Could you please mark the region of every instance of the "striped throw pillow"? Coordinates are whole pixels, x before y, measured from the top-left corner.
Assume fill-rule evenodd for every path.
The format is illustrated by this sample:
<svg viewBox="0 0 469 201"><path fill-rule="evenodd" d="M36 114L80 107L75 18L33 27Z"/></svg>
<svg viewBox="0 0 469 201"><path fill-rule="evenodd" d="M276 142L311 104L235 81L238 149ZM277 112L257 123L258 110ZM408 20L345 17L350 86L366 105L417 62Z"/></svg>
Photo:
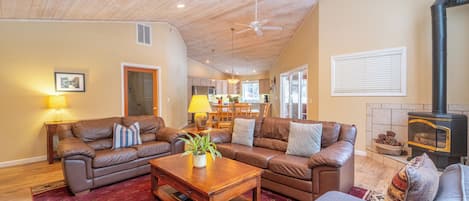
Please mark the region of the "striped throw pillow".
<svg viewBox="0 0 469 201"><path fill-rule="evenodd" d="M138 122L135 122L135 123L128 127L126 127L116 123L114 123L113 132L113 149L117 149L120 148L133 146L138 144L142 144L142 142L140 136L140 127Z"/></svg>

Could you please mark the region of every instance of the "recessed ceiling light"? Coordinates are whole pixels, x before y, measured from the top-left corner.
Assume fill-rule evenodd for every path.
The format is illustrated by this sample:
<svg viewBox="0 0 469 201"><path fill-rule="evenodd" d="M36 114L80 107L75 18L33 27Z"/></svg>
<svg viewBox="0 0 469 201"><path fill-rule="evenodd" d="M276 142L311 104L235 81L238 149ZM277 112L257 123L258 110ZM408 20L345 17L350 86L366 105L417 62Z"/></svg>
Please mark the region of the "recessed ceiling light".
<svg viewBox="0 0 469 201"><path fill-rule="evenodd" d="M257 72L254 68L253 72L256 73Z"/></svg>
<svg viewBox="0 0 469 201"><path fill-rule="evenodd" d="M205 63L209 64L211 62L209 61L211 60L207 59L206 58Z"/></svg>
<svg viewBox="0 0 469 201"><path fill-rule="evenodd" d="M239 72L236 72L236 75L239 75Z"/></svg>
<svg viewBox="0 0 469 201"><path fill-rule="evenodd" d="M185 8L185 4L183 2L179 2L177 5L177 8Z"/></svg>
<svg viewBox="0 0 469 201"><path fill-rule="evenodd" d="M227 69L224 71L228 73L230 71Z"/></svg>

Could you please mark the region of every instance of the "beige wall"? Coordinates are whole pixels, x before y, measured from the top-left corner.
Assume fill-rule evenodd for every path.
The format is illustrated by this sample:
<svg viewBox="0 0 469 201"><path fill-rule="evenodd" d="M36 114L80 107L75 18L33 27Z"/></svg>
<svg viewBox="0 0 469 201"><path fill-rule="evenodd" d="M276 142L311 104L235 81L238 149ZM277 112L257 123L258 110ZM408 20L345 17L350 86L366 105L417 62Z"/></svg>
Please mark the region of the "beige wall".
<svg viewBox="0 0 469 201"><path fill-rule="evenodd" d="M270 75L268 72L266 73L259 74L253 75L242 75L236 77L240 80L256 80L265 79L269 79Z"/></svg>
<svg viewBox="0 0 469 201"><path fill-rule="evenodd" d="M305 18L302 24L293 37L282 51L282 52L277 62L271 70L270 73L270 79L276 78L276 86L271 96L272 102L272 112L273 116L279 116L280 110L279 96L280 74L302 66L308 64L308 119L318 119L318 108L319 104L318 91L318 17L319 11L317 6L312 9L312 10Z"/></svg>
<svg viewBox="0 0 469 201"><path fill-rule="evenodd" d="M184 125L187 121L186 110L187 106L185 93L177 93L186 89L187 84L187 60L185 43L176 29L165 23L152 23L153 47L136 45L135 34L135 23L93 23L71 22L8 22L2 21L0 25L0 80L1 99L0 110L0 125L2 129L0 136L4 143L0 148L0 162L45 155L46 149L45 130L42 126L44 122L55 118L54 111L46 107L46 97L54 92L54 71L82 72L86 74L86 93L66 93L69 105L62 115L64 119L82 119L120 116L122 111L121 96L121 62L159 66L161 71L161 85L162 115L168 125L178 127Z"/></svg>
<svg viewBox="0 0 469 201"><path fill-rule="evenodd" d="M195 60L188 58L188 63L187 61L188 67L188 76L191 77L204 78L213 79L217 79L221 80L229 78L226 74L207 65L199 62Z"/></svg>
<svg viewBox="0 0 469 201"><path fill-rule="evenodd" d="M420 0L416 1L402 0L387 1L383 0L357 0L353 1L333 0L328 0L319 2L319 116L320 120L330 120L347 123L356 124L358 128L358 135L356 149L365 150L366 103L431 103L431 20L430 7L434 0ZM407 96L403 97L330 97L330 57L336 55L379 49L398 47L407 47ZM448 9L448 32L450 36L449 41L448 74L449 78L448 89L449 103L462 103L469 104L469 96L464 92L469 83L467 77L469 64L467 56L469 40L468 21L469 6Z"/></svg>

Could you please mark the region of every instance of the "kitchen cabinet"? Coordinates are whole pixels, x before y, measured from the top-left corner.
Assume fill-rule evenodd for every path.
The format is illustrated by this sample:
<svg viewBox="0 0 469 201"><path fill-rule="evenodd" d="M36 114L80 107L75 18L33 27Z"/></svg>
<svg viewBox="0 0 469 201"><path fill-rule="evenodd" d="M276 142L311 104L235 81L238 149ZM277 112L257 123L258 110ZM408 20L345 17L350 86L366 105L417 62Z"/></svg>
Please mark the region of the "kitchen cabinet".
<svg viewBox="0 0 469 201"><path fill-rule="evenodd" d="M270 92L270 80L268 79L260 79L259 82L259 94L269 94Z"/></svg>

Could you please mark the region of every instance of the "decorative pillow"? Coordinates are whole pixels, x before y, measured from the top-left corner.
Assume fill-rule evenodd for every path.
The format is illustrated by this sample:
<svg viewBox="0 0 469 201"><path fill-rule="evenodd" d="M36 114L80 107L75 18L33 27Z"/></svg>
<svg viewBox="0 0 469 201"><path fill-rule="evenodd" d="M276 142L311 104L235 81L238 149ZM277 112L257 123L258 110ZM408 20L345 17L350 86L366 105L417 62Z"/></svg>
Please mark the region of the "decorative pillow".
<svg viewBox="0 0 469 201"><path fill-rule="evenodd" d="M234 143L249 146L253 146L254 134L255 123L255 119L250 119L236 118L234 121L232 140L231 142Z"/></svg>
<svg viewBox="0 0 469 201"><path fill-rule="evenodd" d="M435 197L438 189L439 179L437 169L431 159L424 153L420 156L416 157L409 162L406 166L402 167L400 171L394 176L390 185L389 185L386 197L386 200L399 201L432 201Z"/></svg>
<svg viewBox="0 0 469 201"><path fill-rule="evenodd" d="M322 128L322 124L307 124L292 122L290 122L290 128L287 147L286 154L293 155L308 157L320 151L321 146Z"/></svg>
<svg viewBox="0 0 469 201"><path fill-rule="evenodd" d="M142 144L142 142L140 136L140 129L139 124L140 123L136 122L135 123L128 127L123 126L119 124L115 123L113 129L113 149L121 148L124 147L128 147L140 144Z"/></svg>
<svg viewBox="0 0 469 201"><path fill-rule="evenodd" d="M464 165L460 164L454 164L447 167L444 171L439 180L439 187L437 195L434 201L465 201L469 200L469 166Z"/></svg>

